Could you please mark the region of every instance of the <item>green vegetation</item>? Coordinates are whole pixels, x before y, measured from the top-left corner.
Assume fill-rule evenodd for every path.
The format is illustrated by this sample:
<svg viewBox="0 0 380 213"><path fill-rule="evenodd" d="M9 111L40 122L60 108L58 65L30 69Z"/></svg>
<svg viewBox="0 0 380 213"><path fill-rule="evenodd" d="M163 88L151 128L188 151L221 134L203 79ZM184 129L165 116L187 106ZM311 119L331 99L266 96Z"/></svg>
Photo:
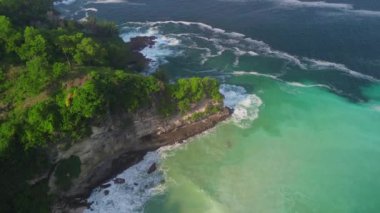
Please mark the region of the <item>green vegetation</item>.
<svg viewBox="0 0 380 213"><path fill-rule="evenodd" d="M48 187L46 181L40 181L36 184L27 183L31 180L39 180L53 166L49 160L49 147L60 145L65 148L91 134L91 124L98 123L106 116L122 112L134 112L140 109L155 106L164 117L177 112L186 112L195 103L207 98L219 101L223 98L218 91L218 81L208 78L179 79L175 84L168 84L168 78L162 71L152 76L145 76L138 73L144 66L146 62L141 55L135 52L119 38L117 29L113 23L101 22L91 18L84 24L55 18L51 0L0 0L0 52L0 189L0 212L49 212L49 207L52 197L47 195ZM57 183L63 190L70 186L72 179L80 174L80 162L79 157L74 156L58 163L55 172Z"/></svg>
<svg viewBox="0 0 380 213"><path fill-rule="evenodd" d="M174 85L172 89L173 97L178 101L178 107L181 112L185 112L189 110L192 103L195 103L207 97L212 99L218 101L222 100L222 97L218 90L219 86L217 81L215 79L205 78L199 78L193 77L195 78L183 79L179 79L176 85Z"/></svg>
<svg viewBox="0 0 380 213"><path fill-rule="evenodd" d="M201 112L197 112L191 115L188 119L188 120L192 122L201 120L202 119L209 115L219 112L221 109L221 107L216 105L211 105L207 106L206 110Z"/></svg>

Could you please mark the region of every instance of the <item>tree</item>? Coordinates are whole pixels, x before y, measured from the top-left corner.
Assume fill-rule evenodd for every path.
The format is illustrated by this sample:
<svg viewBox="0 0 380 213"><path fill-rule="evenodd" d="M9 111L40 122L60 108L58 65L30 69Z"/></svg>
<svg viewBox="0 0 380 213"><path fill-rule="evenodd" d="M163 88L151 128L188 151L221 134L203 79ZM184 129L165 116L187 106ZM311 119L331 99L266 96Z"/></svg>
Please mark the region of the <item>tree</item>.
<svg viewBox="0 0 380 213"><path fill-rule="evenodd" d="M24 31L24 42L21 46L17 51L18 54L21 59L26 61L29 60L33 59L35 57L45 57L47 56L46 49L47 43L44 37L40 34L38 30L32 27L26 27Z"/></svg>
<svg viewBox="0 0 380 213"><path fill-rule="evenodd" d="M84 37L83 33L77 33L72 35L62 35L58 37L58 45L61 49L65 56L68 64L71 66L71 59L73 59L76 63L80 65L87 64L103 64L105 55L105 50L96 42L90 38Z"/></svg>
<svg viewBox="0 0 380 213"><path fill-rule="evenodd" d="M104 60L104 55L105 51L100 47L100 45L90 38L83 38L79 44L77 44L74 56L73 57L77 64L82 64L89 63L89 64L93 63L98 64L102 64Z"/></svg>
<svg viewBox="0 0 380 213"><path fill-rule="evenodd" d="M172 95L178 103L177 105L180 111L184 112L190 109L190 104L197 102L205 98L210 98L216 101L219 101L223 98L219 92L219 86L218 82L214 79L208 78L199 78L195 77L193 78L183 79L179 79L172 89Z"/></svg>
<svg viewBox="0 0 380 213"><path fill-rule="evenodd" d="M66 64L58 62L57 62L53 64L53 69L52 67L53 73L53 77L56 79L62 76L64 76L64 74L66 74L69 70L69 69Z"/></svg>
<svg viewBox="0 0 380 213"><path fill-rule="evenodd" d="M37 56L32 59L26 62L27 71L23 76L23 82L19 82L25 87L27 87L24 89L33 92L31 93L36 93L40 91L46 84L49 79L49 75L48 71L49 69L49 65L47 59L43 57L39 57Z"/></svg>
<svg viewBox="0 0 380 213"><path fill-rule="evenodd" d="M11 142L16 132L16 126L15 124L12 120L7 122L2 122L0 125L0 158L2 153L3 155L4 150L6 150Z"/></svg>
<svg viewBox="0 0 380 213"><path fill-rule="evenodd" d="M5 51L9 53L9 52L17 50L16 49L16 45L18 41L21 37L20 33L19 33L13 28L12 24L8 18L4 16L0 16L0 49L2 45L5 49Z"/></svg>
<svg viewBox="0 0 380 213"><path fill-rule="evenodd" d="M45 102L34 105L27 113L24 127L24 134L22 138L22 142L27 149L32 148L38 146L44 146L48 141L52 140L53 133L57 130L58 118L57 112L54 106L51 102Z"/></svg>
<svg viewBox="0 0 380 213"><path fill-rule="evenodd" d="M64 54L68 63L69 67L71 67L71 63L70 58L72 58L75 54L77 45L80 43L84 36L83 37L83 33L78 33L71 35L67 35L65 34L58 37L58 40L57 44L60 48Z"/></svg>
<svg viewBox="0 0 380 213"><path fill-rule="evenodd" d="M101 91L99 91L95 82L93 81L87 81L82 87L75 90L72 100L71 104L69 107L71 112L73 113L77 113L81 115L85 118L92 118L98 114L99 114L101 110L104 106L105 104L105 100Z"/></svg>
<svg viewBox="0 0 380 213"><path fill-rule="evenodd" d="M29 24L33 22L43 20L46 16L47 12L52 9L53 5L53 0L0 0L0 14L3 14L11 18L13 22L18 24L23 25Z"/></svg>

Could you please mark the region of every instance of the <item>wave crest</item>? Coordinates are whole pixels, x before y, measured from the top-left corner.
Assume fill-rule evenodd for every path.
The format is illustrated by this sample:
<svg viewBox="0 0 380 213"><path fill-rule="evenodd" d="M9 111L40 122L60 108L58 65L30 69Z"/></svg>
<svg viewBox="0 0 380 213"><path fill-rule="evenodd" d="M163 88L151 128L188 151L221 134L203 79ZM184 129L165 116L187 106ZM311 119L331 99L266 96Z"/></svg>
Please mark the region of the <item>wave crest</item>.
<svg viewBox="0 0 380 213"><path fill-rule="evenodd" d="M254 94L247 94L247 91L243 87L239 86L232 85L226 84L222 84L220 87L220 91L225 97L224 101L224 105L235 110L232 115L232 121L238 126L242 128L247 128L251 125L253 120L257 119L259 115L259 109L263 102L259 97Z"/></svg>

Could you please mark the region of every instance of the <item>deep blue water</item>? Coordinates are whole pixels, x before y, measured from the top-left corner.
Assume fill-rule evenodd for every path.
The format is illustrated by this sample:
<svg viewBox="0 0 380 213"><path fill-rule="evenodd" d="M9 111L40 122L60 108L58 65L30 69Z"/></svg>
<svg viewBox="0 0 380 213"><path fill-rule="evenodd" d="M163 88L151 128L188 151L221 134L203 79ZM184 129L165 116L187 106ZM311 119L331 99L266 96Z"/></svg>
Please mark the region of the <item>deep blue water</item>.
<svg viewBox="0 0 380 213"><path fill-rule="evenodd" d="M357 1L353 0L313 1L283 0L156 0L130 0L126 2L122 0L117 3L110 3L110 1L93 0L85 1L78 0L72 4L62 8L69 9L68 15L78 19L84 16L83 8L97 8L96 17L112 20L119 24L132 21L165 21L169 20L199 22L203 23L229 31L239 32L251 38L265 42L273 49L285 52L297 57L304 57L342 64L352 70L380 79L380 1L366 0ZM314 81L335 87L338 91L344 91L346 96L353 100L365 101L369 99L363 95L360 89L369 82L340 75L298 72L294 74L290 73L282 78L287 80L304 81ZM75 11L79 12L73 15Z"/></svg>

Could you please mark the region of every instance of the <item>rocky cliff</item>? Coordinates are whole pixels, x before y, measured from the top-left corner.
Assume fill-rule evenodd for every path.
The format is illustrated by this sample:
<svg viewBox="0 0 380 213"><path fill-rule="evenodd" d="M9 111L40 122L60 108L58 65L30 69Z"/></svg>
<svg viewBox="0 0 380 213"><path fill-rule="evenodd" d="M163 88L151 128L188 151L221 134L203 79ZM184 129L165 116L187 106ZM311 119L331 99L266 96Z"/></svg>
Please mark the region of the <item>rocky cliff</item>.
<svg viewBox="0 0 380 213"><path fill-rule="evenodd" d="M70 180L70 187L63 189L57 184L57 166L49 178L49 184L50 192L57 195L62 198L70 198L71 201L77 199L87 197L93 188L98 185L114 176L140 160L146 152L153 150L165 145L176 143L198 134L208 129L213 127L219 122L224 120L230 116L231 110L227 108L222 108L218 112L208 113L196 120L189 119L193 114L205 112L209 106L221 105L210 100L206 100L191 108L190 112L184 115L179 114L168 118L164 118L158 115L154 109L146 109L133 114L124 114L116 116L108 116L101 126L92 128L93 134L89 137L67 149L62 148L56 148L53 158L57 164L64 160L74 156L80 159L80 172ZM70 173L65 174L69 177ZM59 210L55 212L63 212Z"/></svg>

